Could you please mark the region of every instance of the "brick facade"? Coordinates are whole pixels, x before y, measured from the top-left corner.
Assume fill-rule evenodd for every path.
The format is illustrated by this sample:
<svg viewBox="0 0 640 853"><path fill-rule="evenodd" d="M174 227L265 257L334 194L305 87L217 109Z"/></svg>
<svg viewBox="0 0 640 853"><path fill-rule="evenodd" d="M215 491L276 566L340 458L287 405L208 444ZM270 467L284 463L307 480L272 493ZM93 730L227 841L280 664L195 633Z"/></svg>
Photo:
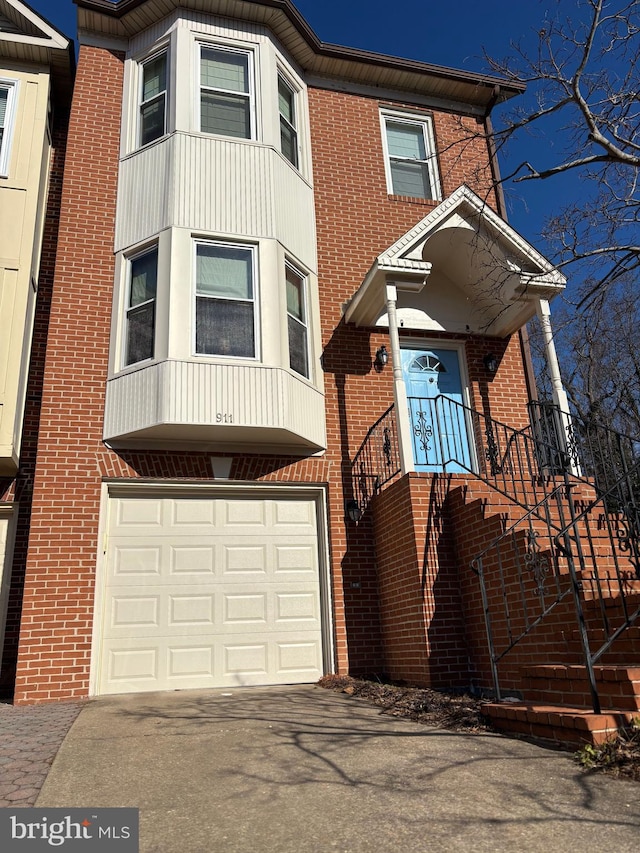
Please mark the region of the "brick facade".
<svg viewBox="0 0 640 853"><path fill-rule="evenodd" d="M386 331L347 327L342 320L342 304L353 295L375 258L437 205L433 202L387 195L379 116L380 107L411 106L313 87L309 92L318 246L320 303L328 446L324 456L302 459L255 454L235 457L230 476L233 481L324 485L328 496L332 619L338 672L400 674L399 656L408 656L412 664L402 672L424 683L463 685L468 676L468 661L461 623L452 544L429 547L428 517L432 507L418 496L420 484L408 479L383 494L375 514L356 525L345 520L345 501L353 495L349 465L371 425L393 403L392 369L373 370L375 350L389 341ZM153 451L114 452L101 441L114 278L114 236L123 78L123 55L105 49L81 46L71 119L58 236L58 251L48 332L14 701L24 703L83 697L88 695L102 484L106 478L204 482L212 479L209 454ZM441 334L433 339L465 341L472 406L515 427L525 424L527 393L520 340ZM432 111L444 196L464 182L495 206L488 151L483 139L468 140L477 120ZM406 580L418 597L406 611L396 603ZM489 351L500 357L499 373L488 378L482 360ZM385 540L381 532L401 529L403 535Z"/></svg>

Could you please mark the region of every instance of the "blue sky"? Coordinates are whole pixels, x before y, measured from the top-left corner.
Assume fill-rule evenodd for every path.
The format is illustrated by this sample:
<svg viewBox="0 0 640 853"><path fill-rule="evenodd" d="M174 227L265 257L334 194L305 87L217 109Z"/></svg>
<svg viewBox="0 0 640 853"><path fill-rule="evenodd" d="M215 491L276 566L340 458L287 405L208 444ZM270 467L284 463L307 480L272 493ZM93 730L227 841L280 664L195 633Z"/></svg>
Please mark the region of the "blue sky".
<svg viewBox="0 0 640 853"><path fill-rule="evenodd" d="M511 43L516 41L536 45L536 35L547 11L557 11L559 0L489 0L483 4L475 0L462 0L441 4L430 3L425 0L352 0L294 0L301 13L323 41L405 57L468 71L488 72L482 50L499 59L512 52ZM553 211L554 198L558 198L558 187L553 183L530 183L507 189L510 223L544 253L544 247L539 236L545 217ZM26 0L29 4L65 34L75 35L76 7L71 0ZM512 147L511 155L517 163L528 156L523 142L522 148ZM551 138L539 137L534 143L539 153L541 146L554 144ZM502 162L503 173L507 171L508 163Z"/></svg>

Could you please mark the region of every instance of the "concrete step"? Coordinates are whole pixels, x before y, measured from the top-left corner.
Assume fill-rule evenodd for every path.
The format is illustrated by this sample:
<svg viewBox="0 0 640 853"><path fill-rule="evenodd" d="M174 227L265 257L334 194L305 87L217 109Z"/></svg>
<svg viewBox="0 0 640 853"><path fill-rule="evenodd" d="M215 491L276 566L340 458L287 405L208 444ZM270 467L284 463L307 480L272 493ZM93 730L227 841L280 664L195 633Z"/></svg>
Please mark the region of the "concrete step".
<svg viewBox="0 0 640 853"><path fill-rule="evenodd" d="M592 703L585 665L546 664L544 665L529 665L521 667L521 680L523 696L527 701L568 707L589 708ZM601 706L619 711L639 713L640 709L640 667L609 665L596 665L594 669L597 688Z"/></svg>
<svg viewBox="0 0 640 853"><path fill-rule="evenodd" d="M483 710L495 728L505 733L511 733L538 740L550 745L573 749L589 744L597 746L613 738L631 724L637 713L609 710L597 715L584 708L575 708L556 705L508 701L499 703L488 703L483 706Z"/></svg>

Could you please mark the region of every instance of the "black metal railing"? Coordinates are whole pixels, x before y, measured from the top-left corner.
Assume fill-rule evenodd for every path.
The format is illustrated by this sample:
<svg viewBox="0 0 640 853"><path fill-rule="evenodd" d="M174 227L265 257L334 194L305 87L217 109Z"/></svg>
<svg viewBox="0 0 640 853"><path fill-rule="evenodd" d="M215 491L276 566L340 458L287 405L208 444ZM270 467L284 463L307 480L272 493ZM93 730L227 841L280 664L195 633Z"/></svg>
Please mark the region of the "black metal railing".
<svg viewBox="0 0 640 853"><path fill-rule="evenodd" d="M554 610L570 595L572 587L568 573L563 574L558 563L556 538L558 530L558 520L563 518L566 493L566 484L554 486L552 491L512 524L471 561L471 568L478 578L494 692L499 701L502 697L498 664Z"/></svg>
<svg viewBox="0 0 640 853"><path fill-rule="evenodd" d="M393 404L376 422L369 430L351 465L353 495L362 511L367 507L372 497L376 494L388 483L400 474L401 468L396 420Z"/></svg>
<svg viewBox="0 0 640 853"><path fill-rule="evenodd" d="M476 476L520 506L525 511L541 503L554 491L558 476L571 472L574 479L581 479L578 466L564 448L559 446L559 433L536 431L531 422L517 429L445 396L440 395L432 399L409 398L410 423L412 435L414 460L421 469L448 473L467 472Z"/></svg>
<svg viewBox="0 0 640 853"><path fill-rule="evenodd" d="M532 437L539 448L539 459L550 470L560 474L567 470L592 484L601 495L612 489L614 497L618 491L617 483L629 480L629 472L640 457L640 444L637 438L622 434L593 419L587 420L561 413L558 407L549 402L532 401L529 405L529 411ZM610 504L616 498L610 497Z"/></svg>
<svg viewBox="0 0 640 853"><path fill-rule="evenodd" d="M446 473L469 473L477 476L521 506L525 511L545 498L555 485L549 478L557 473L557 464L550 468L545 460L558 458L558 435L554 432L535 434L530 423L518 430L444 395L429 399L412 397L408 399L413 458L419 470ZM362 509L373 496L400 473L401 467L395 413L393 404L370 429L352 463L353 490Z"/></svg>
<svg viewBox="0 0 640 853"><path fill-rule="evenodd" d="M562 413L555 405L535 401L529 404L529 422L520 428L515 428L445 396L441 395L431 399L412 397L408 398L413 457L419 470L448 473L465 472L475 475L527 510L543 501L553 490L559 478L569 477L570 481L590 484L599 496L623 479L634 491L640 491L640 476L634 479L628 475L640 454L640 442L595 422L588 423ZM401 468L394 406L391 406L370 429L352 464L353 482L362 481L356 491L367 501L398 474ZM619 488L612 490L607 509L616 510Z"/></svg>
<svg viewBox="0 0 640 853"><path fill-rule="evenodd" d="M478 576L495 690L499 697L498 665L560 606L568 606L573 598L578 649L574 652L583 660L589 680L594 711L600 707L593 666L640 616L640 442L598 423L567 416L550 403L532 402L529 406L529 423L517 429L441 395L432 399L408 398L414 459L420 470L449 473L466 472L485 482L523 510L519 518L471 563ZM352 464L353 488L361 508L401 471L394 409L392 405L369 431Z"/></svg>
<svg viewBox="0 0 640 853"><path fill-rule="evenodd" d="M640 495L637 490L640 473L640 460L630 467L625 469L617 481L579 512L571 504L572 518L566 526L556 537L557 548L566 560L577 590L576 611L586 667L590 680L595 712L600 712L593 667L612 647L616 640L640 618Z"/></svg>
<svg viewBox="0 0 640 853"><path fill-rule="evenodd" d="M493 684L497 699L501 696L498 666L512 650L542 624L556 607L568 598L573 600L575 635L571 638L563 631L563 644L569 653L583 661L594 712L600 714L600 702L594 666L640 617L640 498L636 486L640 478L640 461L625 469L616 482L582 507L574 498L575 482L567 469L564 473L564 482L526 513L472 561L471 567L479 579Z"/></svg>

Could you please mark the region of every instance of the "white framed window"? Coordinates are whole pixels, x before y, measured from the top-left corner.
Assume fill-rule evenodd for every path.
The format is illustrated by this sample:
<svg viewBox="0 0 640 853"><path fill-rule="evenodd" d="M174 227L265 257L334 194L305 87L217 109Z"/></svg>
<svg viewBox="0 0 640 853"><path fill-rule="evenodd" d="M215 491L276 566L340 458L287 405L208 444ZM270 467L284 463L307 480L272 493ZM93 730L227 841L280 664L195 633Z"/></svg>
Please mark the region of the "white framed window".
<svg viewBox="0 0 640 853"><path fill-rule="evenodd" d="M140 72L139 145L145 145L164 135L167 130L167 98L168 52L164 51L149 58L141 63Z"/></svg>
<svg viewBox="0 0 640 853"><path fill-rule="evenodd" d="M200 44L200 128L202 132L238 138L250 139L255 137L253 69L253 57L251 51L233 49L216 45Z"/></svg>
<svg viewBox="0 0 640 853"><path fill-rule="evenodd" d="M287 262L286 267L286 288L289 362L291 369L298 373L306 378L310 378L309 361L309 340L307 306L307 279L297 269Z"/></svg>
<svg viewBox="0 0 640 853"><path fill-rule="evenodd" d="M7 176L9 169L9 159L12 135L17 86L17 82L0 79L0 175Z"/></svg>
<svg viewBox="0 0 640 853"><path fill-rule="evenodd" d="M197 355L211 355L247 358L257 358L256 247L248 245L208 242L196 242L195 327L195 351Z"/></svg>
<svg viewBox="0 0 640 853"><path fill-rule="evenodd" d="M297 168L299 167L296 98L296 92L280 72L278 74L278 97L280 132L280 145L282 154Z"/></svg>
<svg viewBox="0 0 640 853"><path fill-rule="evenodd" d="M156 245L128 259L128 269L127 306L125 314L125 343L124 364L129 365L154 358L155 348L155 316L157 285L158 250Z"/></svg>
<svg viewBox="0 0 640 853"><path fill-rule="evenodd" d="M425 116L421 117L383 111L381 117L388 190L390 194L437 200L441 198L432 125L430 118Z"/></svg>

